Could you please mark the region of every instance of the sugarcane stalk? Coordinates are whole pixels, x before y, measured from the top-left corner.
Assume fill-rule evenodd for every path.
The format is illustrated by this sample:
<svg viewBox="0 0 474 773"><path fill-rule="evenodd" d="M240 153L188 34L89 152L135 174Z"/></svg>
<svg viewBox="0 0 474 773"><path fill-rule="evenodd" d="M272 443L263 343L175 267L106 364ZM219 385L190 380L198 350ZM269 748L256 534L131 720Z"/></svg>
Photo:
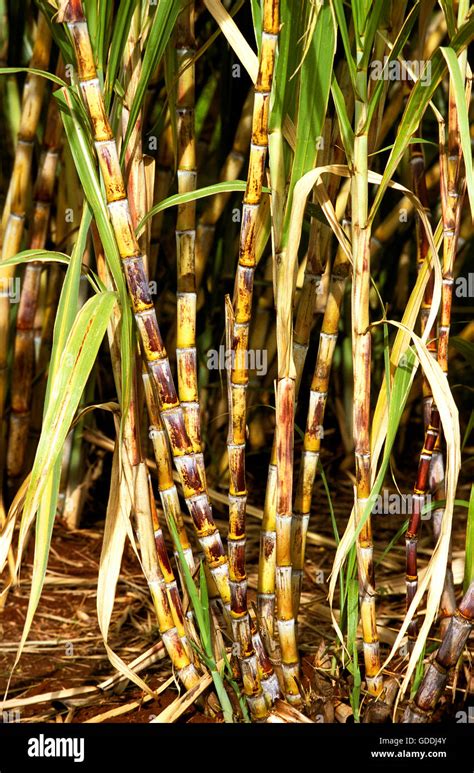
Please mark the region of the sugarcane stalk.
<svg viewBox="0 0 474 773"><path fill-rule="evenodd" d="M34 326L40 291L40 283L43 263L34 261L26 265L23 277L20 300L17 314L15 339L12 370L11 407L7 456L7 469L10 479L20 475L24 469L31 411L32 384L35 368L35 357ZM49 104L38 174L34 190L34 199L28 248L33 249L43 249L46 243L57 170L62 132L62 124L56 99L52 96ZM61 78L64 71L63 62L59 62L56 74Z"/></svg>
<svg viewBox="0 0 474 773"><path fill-rule="evenodd" d="M370 270L370 225L368 221L368 140L366 124L367 120L367 69L359 64L363 58L364 42L363 36L357 40L357 63L355 105L354 165L351 183L353 273L351 306L352 324L353 397L353 434L355 453L356 486L355 491L355 523L358 527L368 503L371 487L370 423L370 394L371 338L369 308ZM378 673L380 669L379 641L376 622L375 592L375 579L371 519L369 514L359 532L357 542L357 557L359 581L359 592L366 680L368 692L376 697L382 691L382 678Z"/></svg>
<svg viewBox="0 0 474 773"><path fill-rule="evenodd" d="M88 28L80 0L66 0L61 6L57 19L66 24L70 32L74 48L81 92L89 115L98 160L104 183L107 206L120 255L142 348L142 354L146 362L174 459L183 487L184 495L196 529L197 536L217 585L224 604L228 604L230 598L227 560L219 533L215 525L209 500L186 427L182 408L174 384L169 361L160 331L152 299L143 258L134 231L114 137L107 117L100 85L97 75Z"/></svg>
<svg viewBox="0 0 474 773"><path fill-rule="evenodd" d="M177 275L177 335L176 350L178 381L178 392L184 414L187 433L190 439L203 483L205 482L205 468L202 450L200 409L198 387L196 337L196 314L197 304L195 258L196 244L196 202L192 201L178 206L176 227ZM178 193L188 193L195 190L197 177L194 104L195 106L195 73L194 2L189 2L178 16L176 38L176 49L178 68L176 103L177 141L177 169Z"/></svg>
<svg viewBox="0 0 474 773"><path fill-rule="evenodd" d="M276 546L276 490L277 478L276 455L276 431L275 431L268 471L262 522L260 533L260 546L257 591L257 607L260 627L267 651L274 660L278 656L278 645L275 639L275 592Z"/></svg>
<svg viewBox="0 0 474 773"><path fill-rule="evenodd" d="M196 567L181 512L177 490L174 482L166 432L162 422L148 372L143 366L142 379L148 416L150 424L148 434L151 439L157 466L158 482L161 500L170 532L170 518L174 522L186 560L192 573ZM146 181L141 138L141 123L142 117L140 112L139 119L132 129L130 142L125 151L125 159L129 172L127 176L127 191L130 203L130 212L132 224L135 230L147 211ZM138 43L140 24L139 8L134 13L126 47L124 65L127 82L126 101L131 105L139 80L141 69L141 61L138 55ZM160 526L152 490L150 485L150 497L153 525L160 568L166 583L169 600L172 610L176 604L177 588L172 570L168 560L163 534ZM142 236L140 246L146 255L150 247L151 231L145 231ZM122 135L126 135L129 122L129 110L124 108L122 115ZM174 610L173 614L180 632L183 628L182 612Z"/></svg>
<svg viewBox="0 0 474 773"><path fill-rule="evenodd" d="M271 460L275 468L275 497L274 501L275 533L275 613L279 644L278 663L285 698L291 705L300 705L302 701L299 684L300 666L292 594L291 527L292 519L294 429L294 419L296 399L296 370L293 353L293 304L296 274L296 265L289 266L287 245L283 239L288 236L284 226L284 207L285 173L280 144L281 134L277 130L272 137L272 150L276 153L277 163L273 163L272 196L276 197L272 203L274 228L274 246L272 251L274 270L274 289L276 316L277 374L275 393L275 452Z"/></svg>
<svg viewBox="0 0 474 773"><path fill-rule="evenodd" d="M330 228L322 228L317 218L311 218L308 249L302 287L299 295L294 327L292 348L295 371L295 401L297 400L315 313L324 309L323 274L327 263L332 232ZM276 501L277 472L276 431L274 431L272 449L268 472L260 545L257 602L262 631L268 650L276 660L280 659L279 646L274 637L275 623ZM316 166L328 164L331 152L333 163L342 161L341 154L339 132L337 125L326 119L323 133L322 142L317 155ZM329 178L328 195L331 201L335 200L340 180L335 175ZM313 191L313 203L317 200Z"/></svg>
<svg viewBox="0 0 474 773"><path fill-rule="evenodd" d="M165 543L163 532L161 528L151 483L151 479L148 473L152 520L158 563L165 583L168 600L178 634L188 652L191 661L193 660L192 651L187 641L187 635L186 626L187 622L184 613L180 595L173 570L170 563Z"/></svg>
<svg viewBox="0 0 474 773"><path fill-rule="evenodd" d="M127 182L127 194L132 222L136 230L138 224L144 217L149 208L147 200L147 183L142 143L143 116L141 110L131 131L129 141L125 150L125 178ZM125 82L127 85L121 117L122 129L122 136L124 139L129 124L130 106L133 101L141 74L140 23L140 13L138 7L133 14L124 52L123 65ZM143 254L146 268L149 274L148 256L150 231L148 224L142 231L138 238L138 242Z"/></svg>
<svg viewBox="0 0 474 773"><path fill-rule="evenodd" d="M195 249L195 273L197 297L197 311L203 306L205 295L202 290L200 291L206 265L214 240L217 223L223 211L231 196L231 192L222 192L211 197L198 219L196 232ZM228 181L237 179L246 159L250 141L252 119L253 89L251 89L244 104L235 135L232 148L223 164L219 177L219 181ZM163 188L168 178L167 167L162 168ZM176 330L174 326L169 338L174 342L176 335ZM205 410L203 401L201 399L201 411Z"/></svg>
<svg viewBox="0 0 474 773"><path fill-rule="evenodd" d="M251 624L252 640L253 646L256 656L258 673L262 689L267 698L267 702L271 705L280 697L280 685L271 660L265 648L260 632L251 618Z"/></svg>
<svg viewBox="0 0 474 773"><path fill-rule="evenodd" d="M328 226L324 226L320 221L312 216L310 224L310 229L304 276L298 304L294 327L293 352L296 374L296 395L298 393L309 344L309 340L318 296L321 292L322 278L327 261L328 249L330 244L331 230ZM329 163L331 147L331 120L326 118L322 139L322 146L318 154L316 166L323 166ZM313 203L317 203L316 191L313 191ZM328 196L332 195L328 191Z"/></svg>
<svg viewBox="0 0 474 773"><path fill-rule="evenodd" d="M2 236L3 240L7 239L7 233L13 247L14 240L21 240L22 231L18 225L15 229L15 223L10 220L11 214L20 218L23 225L28 191L28 175L31 165L34 139L38 125L45 87L45 79L39 75L28 73L23 89L21 109L21 115L12 174L7 195L7 201L2 214ZM29 67L36 69L48 69L52 38L45 17L39 12L36 28L35 41ZM5 248L4 241L1 248Z"/></svg>
<svg viewBox="0 0 474 773"><path fill-rule="evenodd" d="M3 501L3 477L6 437L6 427L5 406L8 383L8 346L10 311L9 284L15 274L15 267L1 268L1 261L11 258L20 250L23 237L30 181L34 142L40 114L45 86L45 79L28 72L23 91L20 118L13 168L6 196L2 217L0 240L1 249L0 278L0 348L0 528L5 523L5 513ZM34 47L30 63L31 68L47 69L49 60L51 45L51 36L44 17L39 13ZM8 555L9 570L12 582L15 583L14 558L11 548Z"/></svg>
<svg viewBox="0 0 474 773"><path fill-rule="evenodd" d="M9 29L8 8L6 0L0 0L0 23L1 21L0 30L0 67L4 68L7 64L9 41ZM0 87L0 93L3 97L3 87Z"/></svg>
<svg viewBox="0 0 474 773"><path fill-rule="evenodd" d="M430 472L430 487L434 492L434 501L441 503L432 511L433 529L433 536L436 544L438 540L441 532L442 523L445 509L444 504L446 498L445 483L444 455L440 443L440 436L434 448ZM440 631L441 635L444 633L451 617L456 609L456 602L453 571L452 564L452 545L450 540L449 552L444 584L440 602L438 614L440 619Z"/></svg>
<svg viewBox="0 0 474 773"><path fill-rule="evenodd" d="M329 233L324 231L320 235L320 230L314 222L311 229L305 276L299 302L292 345L294 368L294 376L284 359L281 363L280 344L277 343L279 368L278 372L276 430L269 469L264 517L262 526L259 571L259 595L260 613L269 642L269 652L279 651L270 634L274 624L275 602L275 588L276 594L277 623L281 652L280 659L287 700L297 706L302 700L298 687L299 663L296 635L296 620L300 594L295 590L301 588L303 560L305 521L293 513L291 508L294 413L309 342L313 314L317 306L326 256L329 246ZM283 265L286 253L283 248L277 258L278 265ZM282 334L281 322L277 315L277 342ZM331 195L335 196L338 186L334 186ZM320 157L318 164L324 163L324 158ZM308 289L312 291L308 298Z"/></svg>
<svg viewBox="0 0 474 773"><path fill-rule="evenodd" d="M446 160L443 150L440 154L441 184L441 198L443 222L443 268L440 322L438 329L438 362L447 379L448 371L448 355L454 273L454 265L459 243L459 236L463 206L466 190L466 180L463 174L463 160L459 134L458 115L452 83L450 83L449 98L448 141L447 145L448 155ZM441 633L445 631L450 617L455 611L455 598L454 583L451 562L451 545L440 607ZM440 436L434 450L431 471L430 482L436 500L445 500L444 463L440 431ZM433 510L433 529L435 540L439 537L445 508L441 505ZM460 22L467 10L465 3L460 3L458 11ZM466 89L466 99L469 104L471 92L471 80L467 78ZM466 72L466 61L463 53L460 58L462 72ZM442 142L444 148L444 136Z"/></svg>
<svg viewBox="0 0 474 773"><path fill-rule="evenodd" d="M124 150L126 192L129 203L131 223L137 237L139 249L142 255L146 274L150 276L148 255L150 251L151 231L149 222L138 234L138 226L153 203L154 169L147 168L146 161L151 159L144 156L142 140L143 118L143 108L138 113L134 124L130 129L130 138ZM126 137L130 121L130 108L133 103L142 72L140 31L141 13L137 7L132 16L123 55L123 64L124 82L126 86L125 96L121 114L121 128L122 142ZM142 429L142 444L146 437L146 423L143 416L144 403L142 390L144 385L137 375L137 400L141 407L137 419ZM141 369L137 363L138 374ZM153 171L149 176L146 171Z"/></svg>
<svg viewBox="0 0 474 773"><path fill-rule="evenodd" d="M272 286L273 272L273 259L270 253L263 271L262 284L253 313L254 319L250 332L249 345L250 351L255 353L255 374L252 379L256 389L249 389L247 410L250 415L249 419L247 439L253 452L258 449L262 449L267 445L266 432L266 425L270 423L270 430L274 436L274 427L268 411L262 409L262 402L267 403L270 393L265 382L273 377L272 370L272 364L275 351L273 300L273 290ZM258 371L257 354L262 355L260 375ZM266 373L262 372L266 365Z"/></svg>
<svg viewBox="0 0 474 773"><path fill-rule="evenodd" d="M429 219L431 220L431 211L429 205L424 156L422 145L418 143L411 145L410 160L413 184L413 189ZM431 271L424 293L420 314L420 333L424 333L431 309L434 285L434 272ZM426 232L418 215L416 221L417 265L418 273L421 269L429 251L429 244ZM423 404L423 417L425 434L430 423L432 398L431 386L423 371L422 376ZM436 329L435 322L428 336L427 347L432 357L437 357Z"/></svg>
<svg viewBox="0 0 474 773"><path fill-rule="evenodd" d="M410 517L405 539L406 547L406 609L408 610L415 595L418 587L417 548L423 506L429 486L429 475L434 447L439 437L440 429L440 415L434 403L430 413L430 423L426 431L423 449L420 455L416 481L413 493L412 513ZM416 615L414 615L409 625L408 630L409 637L416 638L418 628Z"/></svg>
<svg viewBox="0 0 474 773"><path fill-rule="evenodd" d="M196 238L196 283L198 290L201 285L208 257L212 247L217 223L231 195L230 191L214 195L204 209L198 220ZM237 179L243 167L250 143L252 123L253 89L251 89L245 101L236 131L232 147L222 167L219 177L220 182Z"/></svg>
<svg viewBox="0 0 474 773"><path fill-rule="evenodd" d="M299 688L299 657L296 634L296 624L293 606L292 583L292 560L291 541L292 519L293 467L294 420L295 400L295 379L290 375L285 375L286 367L280 364L279 374L276 395L276 546L275 553L276 567L275 571L276 609L277 625L281 654L281 666L285 688L285 696L288 702L295 705L300 705L302 700Z"/></svg>
<svg viewBox="0 0 474 773"><path fill-rule="evenodd" d="M427 490L434 493L435 500L444 499L444 464L439 423L439 415L436 410L433 416L437 425L434 447L427 452L431 454L429 480L424 479L425 470L419 469L426 466L422 461L423 454L427 454L426 443L420 459L418 475L422 477L415 486L414 499L414 508L419 511L422 504L419 498L426 493L420 486L427 486ZM407 610L416 591L418 579L417 575L416 546L420 524L420 513L413 513L409 526L410 536L407 538ZM411 146L410 162L412 167L413 189L429 218L430 215L423 150L421 144L416 143ZM440 608L442 621L454 613L455 605L454 585L451 568L448 564ZM423 335L431 309L434 285L434 273L431 272L424 293L420 314L420 330ZM426 439L431 419L433 401L431 387L423 371L422 375L423 415ZM428 238L418 216L416 220L417 232L417 269L421 269L429 249ZM427 348L433 358L437 359L437 346L436 323L434 323L427 340ZM432 512L434 539L438 539L444 508L437 508ZM408 630L409 637L415 638L417 633L417 619L414 615ZM408 568L408 560L412 564Z"/></svg>
<svg viewBox="0 0 474 773"><path fill-rule="evenodd" d="M245 567L246 515L246 503L247 497L245 463L246 431L246 398L249 378L247 358L256 258L256 227L262 192L268 140L268 122L270 98L279 28L279 0L264 0L262 8L262 39L257 80L255 86L248 174L243 203L238 262L234 288L233 309L229 309L227 316L230 348L232 353L229 386L229 427L227 444L229 465L229 525L228 542L232 624L243 678L243 689L255 718L264 719L268 713L265 698L262 692L252 637L247 602L247 580Z"/></svg>
<svg viewBox="0 0 474 773"><path fill-rule="evenodd" d="M293 357L296 371L295 384L295 400L297 400L304 366L309 346L309 341L318 300L321 294L322 278L330 247L331 229L322 227L317 218L311 218L309 242L302 288L299 296L293 336ZM275 622L276 502L277 469L276 464L276 430L273 436L273 442L268 472L260 542L257 596L257 606L262 632L268 652L272 653L272 657L278 659L278 645L274 638ZM326 120L324 129L323 142L318 154L317 167L327 163L329 150L334 146L333 157L334 164L340 160L336 137L330 134L331 122ZM337 194L337 177L333 176L328 187L328 195L332 202ZM313 202L317 198L313 195ZM298 528L292 525L292 529Z"/></svg>
<svg viewBox="0 0 474 773"><path fill-rule="evenodd" d="M184 617L181 602L157 520L156 511L145 462L140 462L136 474L134 504L141 557L145 575L152 597L157 617L159 630L166 649L182 683L188 690L201 679L192 660L192 651L186 636Z"/></svg>
<svg viewBox="0 0 474 773"><path fill-rule="evenodd" d="M406 554L406 609L408 610L418 587L417 547L423 504L429 488L429 471L432 461L434 448L439 441L440 427L439 414L436 410L432 416L433 397L429 381L423 372L422 377L423 403L423 421L425 438L418 466L417 477L413 492L413 509L405 536ZM410 157L413 185L413 190L428 216L430 216L424 157L422 144L411 145ZM433 297L434 274L432 270L423 295L420 314L420 323L421 335L425 330L427 321L430 314ZM417 271L421 270L429 250L427 235L419 217L416 217ZM436 358L437 347L436 342L436 331L435 323L428 337L427 347L432 357ZM408 628L410 648L418 631L417 617L414 615Z"/></svg>
<svg viewBox="0 0 474 773"><path fill-rule="evenodd" d="M5 0L1 0L0 5L0 67L5 67L7 63L9 30L8 21L8 10ZM13 585L15 581L15 560L13 550L10 546L8 554L8 568L10 581ZM0 530L2 530L6 522L6 515L3 501L0 497ZM6 90L3 79L0 82L0 104L3 108L5 98ZM0 598L0 612L5 606L7 598L6 594ZM2 178L1 183L1 195L3 201L5 193L3 188L6 181ZM3 233L0 228L0 248L1 250ZM2 121L2 126L6 127Z"/></svg>
<svg viewBox="0 0 474 773"><path fill-rule="evenodd" d="M293 357L293 322L291 312L293 289L287 270L287 248L281 244L275 255L276 310L277 314L276 327L278 374L276 389L276 420L275 467L276 488L275 499L275 584L276 618L280 650L280 663L286 700L296 707L302 703L299 685L300 668L296 629L295 610L293 604L292 557L292 534L293 514L292 510L293 484L294 432L297 373Z"/></svg>
<svg viewBox="0 0 474 773"><path fill-rule="evenodd" d="M41 110L46 81L43 77L28 73L23 92L21 117L12 175L10 180L6 203L2 219L2 242L1 261L9 259L20 251L23 237L30 182L34 143ZM0 424L3 446L6 395L7 389L7 365L10 305L7 288L15 273L15 267L2 268L0 263L0 340L5 343L0 347ZM31 68L47 70L49 61L51 45L51 35L45 18L41 12L38 18L35 43L30 63Z"/></svg>
<svg viewBox="0 0 474 773"><path fill-rule="evenodd" d="M253 717L258 721L264 720L269 715L264 694L262 690L256 655L254 650L250 616L248 611L247 598L247 580L245 564L245 535L244 522L245 514L237 520L232 510L233 502L229 493L229 529L228 540L229 562L229 572L231 596L231 615L232 635L236 649L236 653L242 678L243 691ZM231 347L234 335L235 324L233 308L229 297L226 297L226 347L228 351ZM231 434L234 421L232 395L232 379L228 377L227 385L228 389L229 421L228 443L232 438ZM232 486L232 470L230 470L231 482Z"/></svg>
<svg viewBox="0 0 474 773"><path fill-rule="evenodd" d="M440 179L443 226L443 255L441 309L438 329L437 360L446 378L448 373L448 351L453 287L454 281L453 271L458 242L462 209L466 188L466 181L462 174L462 154L460 144L457 110L452 85L449 94L449 118L447 152L446 148L444 128L440 123ZM427 430L424 446L420 457L417 480L414 491L413 510L406 535L407 597L407 610L418 588L417 556L417 546L423 500L429 485L439 500L444 496L444 466L441 445L441 433L439 413L427 386L425 391L430 412L430 425ZM451 574L447 573L443 593L442 611L445 619L453 613L454 601L454 589L451 579ZM434 517L434 535L439 535L444 509L439 506ZM416 636L417 630L417 620L414 616L409 627L409 635ZM428 299L430 291L428 287Z"/></svg>
<svg viewBox="0 0 474 773"><path fill-rule="evenodd" d="M165 647L182 683L189 690L199 679L188 640L181 601L168 557L158 518L149 475L142 454L140 438L140 420L136 372L140 364L136 356L132 374L130 403L123 424L122 452L127 458L122 464L122 473L126 475L128 488L135 514L138 540L144 572L151 594L157 618L158 627ZM113 373L119 401L121 398L121 356L118 343L119 339L120 311L116 305L107 329ZM96 225L92 223L92 233L99 276L107 287L114 286L106 263L102 246Z"/></svg>
<svg viewBox="0 0 474 773"><path fill-rule="evenodd" d="M152 425L149 429L157 466L160 495L169 529L169 520L173 520L178 531L181 546L191 571L194 571L195 563L180 510L179 499L172 475L172 469L166 434L155 399L149 376L145 369L142 374L147 410ZM127 179L127 192L130 203L130 212L132 224L135 230L147 212L147 197L145 169L141 138L141 125L142 117L140 112L139 118L132 129L130 142L125 151L125 159L128 170ZM185 636L184 616L178 590L172 569L169 561L150 482L150 501L155 541L159 566L165 582L170 607L180 638ZM124 64L128 83L125 101L131 104L136 91L141 71L138 43L140 24L139 9L134 13L126 47ZM144 255L149 252L151 232L145 230L139 243ZM122 135L126 134L129 122L129 111L124 107L122 114Z"/></svg>
<svg viewBox="0 0 474 773"><path fill-rule="evenodd" d="M8 87L3 77L0 80L0 105L2 114L0 126L5 135L5 143L9 151L13 151L14 143L14 135L16 133L11 131L11 119L8 113L8 109L6 97L8 92ZM6 67L8 62L9 42L9 31L8 5L6 0L0 0L0 68ZM6 192L5 188L7 181L7 177L2 175L0 182L0 201L4 201ZM1 233L0 235L0 250L1 248Z"/></svg>
<svg viewBox="0 0 474 773"><path fill-rule="evenodd" d="M279 647L274 635L275 631L276 527L277 458L277 433L275 428L268 471L260 541L257 593L257 606L262 633L268 650L274 660L279 660ZM321 283L323 268L319 253L313 242L318 236L317 229L310 237L304 280L299 300L294 332L293 353L296 371L295 386L295 400L297 400L301 378L308 349L314 310Z"/></svg>
<svg viewBox="0 0 474 773"><path fill-rule="evenodd" d="M428 666L414 699L406 708L402 722L407 723L424 723L429 722L439 700L445 689L451 669L456 666L473 627L474 619L474 580L470 585L454 614L450 619L439 649L434 658Z"/></svg>
<svg viewBox="0 0 474 773"><path fill-rule="evenodd" d="M296 618L299 609L302 586L307 531L311 512L312 492L320 453L321 441L324 436L323 420L326 406L331 368L337 339L341 308L350 267L348 259L343 250L339 248L332 269L328 298L321 329L317 357L311 385L308 411L294 509L292 528L292 565L293 607ZM346 219L342 226L346 228L351 225Z"/></svg>

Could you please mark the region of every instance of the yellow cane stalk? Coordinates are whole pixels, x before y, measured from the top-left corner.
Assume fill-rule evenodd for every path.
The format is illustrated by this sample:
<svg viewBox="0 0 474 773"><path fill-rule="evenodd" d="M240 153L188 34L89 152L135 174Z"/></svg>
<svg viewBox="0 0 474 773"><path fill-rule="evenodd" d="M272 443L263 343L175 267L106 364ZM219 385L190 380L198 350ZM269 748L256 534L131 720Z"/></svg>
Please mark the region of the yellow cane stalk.
<svg viewBox="0 0 474 773"><path fill-rule="evenodd" d="M371 339L369 311L370 271L370 226L368 222L368 136L365 128L367 117L367 69L358 67L356 79L354 159L354 166L351 185L353 270L352 297L352 351L354 390L353 399L353 433L355 453L356 482L355 493L355 521L357 526L365 511L371 488L370 425L370 385ZM376 696L382 691L382 678L378 673L380 669L379 641L376 622L374 565L371 520L369 515L358 535L357 552L360 603L366 683L369 693ZM361 40L361 49L357 53L359 61L363 55L363 40Z"/></svg>
<svg viewBox="0 0 474 773"><path fill-rule="evenodd" d="M232 352L229 391L229 415L228 450L230 485L229 490L229 527L228 542L231 597L231 614L235 641L238 645L245 695L252 700L251 707L255 716L264 717L267 712L265 700L261 687L253 644L247 602L247 580L245 566L245 549L246 531L245 522L247 497L245 467L246 427L246 396L248 384L247 356L253 292L253 284L256 262L256 229L259 206L261 201L268 139L268 121L270 98L279 28L279 8L277 0L264 0L262 20L262 38L257 79L255 89L249 164L246 189L243 202L238 264L234 288L233 309L228 315L230 348Z"/></svg>
<svg viewBox="0 0 474 773"><path fill-rule="evenodd" d="M185 204L179 205L176 226L177 271L177 339L176 350L178 377L178 392L184 414L187 433L190 439L202 480L205 485L205 471L201 437L201 421L198 388L196 338L196 312L197 306L195 261L196 241L196 205L194 200ZM195 77L194 2L186 4L177 21L176 48L178 71L176 103L177 133L177 176L179 194L195 191L197 178L194 105Z"/></svg>
<svg viewBox="0 0 474 773"><path fill-rule="evenodd" d="M137 470L134 496L136 520L142 564L152 597L162 640L179 677L186 689L190 689L199 681L200 677L192 660L192 651L186 636L183 612L176 585L163 542L160 537L153 497L145 464L140 462Z"/></svg>
<svg viewBox="0 0 474 773"><path fill-rule="evenodd" d="M206 263L212 247L217 223L231 195L230 193L221 193L213 196L199 218L197 227L196 240L196 283L198 290L201 285ZM245 101L239 123L236 131L232 148L225 161L220 172L219 181L228 181L237 179L244 164L250 142L252 122L253 88Z"/></svg>
<svg viewBox="0 0 474 773"><path fill-rule="evenodd" d="M323 422L329 386L329 381L338 332L342 304L350 266L348 259L343 250L339 248L332 270L328 298L321 329L317 357L312 380L302 456L296 493L292 529L292 562L293 606L295 617L297 618L301 595L307 532L311 510L312 494L320 453L321 441L324 436ZM350 225L346 220L346 226Z"/></svg>
<svg viewBox="0 0 474 773"><path fill-rule="evenodd" d="M158 519L151 483L142 456L139 423L138 386L135 372L132 384L130 404L123 423L122 454L126 456L127 463L122 465L122 474L126 476L128 486L135 510L136 525L143 569L153 601L159 630L171 661L185 687L189 689L200 680L193 661L191 648L188 641L181 601L167 553ZM113 374L119 399L121 394L121 356L118 344L120 319L120 308L116 305L107 328ZM113 284L105 259L97 228L92 223L92 231L99 275L106 287L111 288ZM139 364L136 357L134 363L135 370Z"/></svg>
<svg viewBox="0 0 474 773"><path fill-rule="evenodd" d="M151 379L176 466L200 544L223 601L227 605L230 600L227 560L219 533L215 525L209 500L185 425L184 415L174 384L169 361L160 331L150 292L144 260L135 235L115 141L106 113L100 83L97 75L88 28L80 0L68 0L61 5L57 20L66 24L70 32L75 52L81 92L89 114L97 156L104 183L107 205L127 284L141 343L142 351Z"/></svg>

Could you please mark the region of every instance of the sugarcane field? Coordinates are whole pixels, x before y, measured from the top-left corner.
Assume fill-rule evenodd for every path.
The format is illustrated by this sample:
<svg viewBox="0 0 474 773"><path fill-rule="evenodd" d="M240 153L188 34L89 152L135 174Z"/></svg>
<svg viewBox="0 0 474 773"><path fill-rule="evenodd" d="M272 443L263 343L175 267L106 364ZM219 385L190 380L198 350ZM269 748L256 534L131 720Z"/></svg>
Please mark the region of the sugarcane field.
<svg viewBox="0 0 474 773"><path fill-rule="evenodd" d="M372 733L359 762L419 760L469 771L456 756L469 749L467 732L474 721L474 243L473 104L471 99L474 5L464 0L0 0L0 772L9 771L8 743L20 744L26 769L41 769L41 758L63 757L62 771L75 761L92 770L88 725L119 756L117 732L142 732L163 746L193 737L195 724L212 744L218 730L237 743L266 724L323 745Z"/></svg>

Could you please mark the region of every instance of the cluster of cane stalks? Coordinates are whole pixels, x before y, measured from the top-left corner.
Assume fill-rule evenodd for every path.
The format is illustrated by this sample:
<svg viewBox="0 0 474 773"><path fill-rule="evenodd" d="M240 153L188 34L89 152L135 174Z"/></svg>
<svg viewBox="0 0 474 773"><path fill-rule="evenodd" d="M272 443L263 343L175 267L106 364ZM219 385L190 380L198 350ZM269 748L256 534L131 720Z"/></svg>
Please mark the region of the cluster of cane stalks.
<svg viewBox="0 0 474 773"><path fill-rule="evenodd" d="M474 37L474 17L466 0L424 3L264 0L235 9L219 0L170 0L106 3L101 0L44 0L30 7L22 30L6 6L0 44L0 98L2 121L0 312L0 569L3 583L2 606L15 585L31 528L36 521L32 587L19 658L42 592L55 518L77 528L96 480L85 464L87 443L113 455L98 584L98 620L111 663L146 692L151 688L110 649L107 639L120 564L128 540L140 560L164 647L184 692L195 689L209 671L216 695L199 708L230 721L306 721L309 701L301 648L307 596L308 535L316 532L327 509L319 475L326 489L337 543L327 590L331 648L358 720L361 683L367 706L393 703L388 661L394 660L403 695L411 684L412 701L394 710L398 721L429 722L467 647L474 617L474 497L469 498L462 593L452 570L452 534L458 534L456 510L473 423L465 396L453 390L448 355L459 353L454 377L467 386L474 328L453 296L457 278L467 274L474 196L469 46ZM406 542L406 613L389 650L380 636L375 551L399 551ZM417 466L409 520L395 525L391 545L381 544L372 509L383 483L407 490L412 467ZM262 506L258 555L250 549L249 518ZM336 499L343 479L352 486L353 506L340 512ZM419 574L420 538L430 559ZM424 654L430 638L442 642L429 657ZM427 513L432 527L428 536L420 532ZM409 452L408 475L397 476ZM21 51L14 48L19 32L26 42ZM407 639L409 659L398 655Z"/></svg>

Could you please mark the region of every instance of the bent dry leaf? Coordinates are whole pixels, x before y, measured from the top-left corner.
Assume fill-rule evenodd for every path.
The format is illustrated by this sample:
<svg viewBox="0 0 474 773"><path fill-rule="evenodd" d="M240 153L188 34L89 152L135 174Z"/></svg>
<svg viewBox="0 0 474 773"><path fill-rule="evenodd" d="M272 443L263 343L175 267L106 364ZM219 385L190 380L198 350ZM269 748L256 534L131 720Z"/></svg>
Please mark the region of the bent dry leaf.
<svg viewBox="0 0 474 773"><path fill-rule="evenodd" d="M426 614L411 654L400 690L401 696L405 692L421 655L437 612L443 589L450 544L455 495L461 462L460 453L461 443L458 410L444 374L437 361L433 359L423 341L413 331L411 335L418 358L431 387L435 403L438 408L446 444L446 470L445 474L446 494L445 508L439 537L422 579L388 657L382 668L386 666L397 652L411 619L425 592L428 588ZM398 326L400 323L391 322Z"/></svg>

